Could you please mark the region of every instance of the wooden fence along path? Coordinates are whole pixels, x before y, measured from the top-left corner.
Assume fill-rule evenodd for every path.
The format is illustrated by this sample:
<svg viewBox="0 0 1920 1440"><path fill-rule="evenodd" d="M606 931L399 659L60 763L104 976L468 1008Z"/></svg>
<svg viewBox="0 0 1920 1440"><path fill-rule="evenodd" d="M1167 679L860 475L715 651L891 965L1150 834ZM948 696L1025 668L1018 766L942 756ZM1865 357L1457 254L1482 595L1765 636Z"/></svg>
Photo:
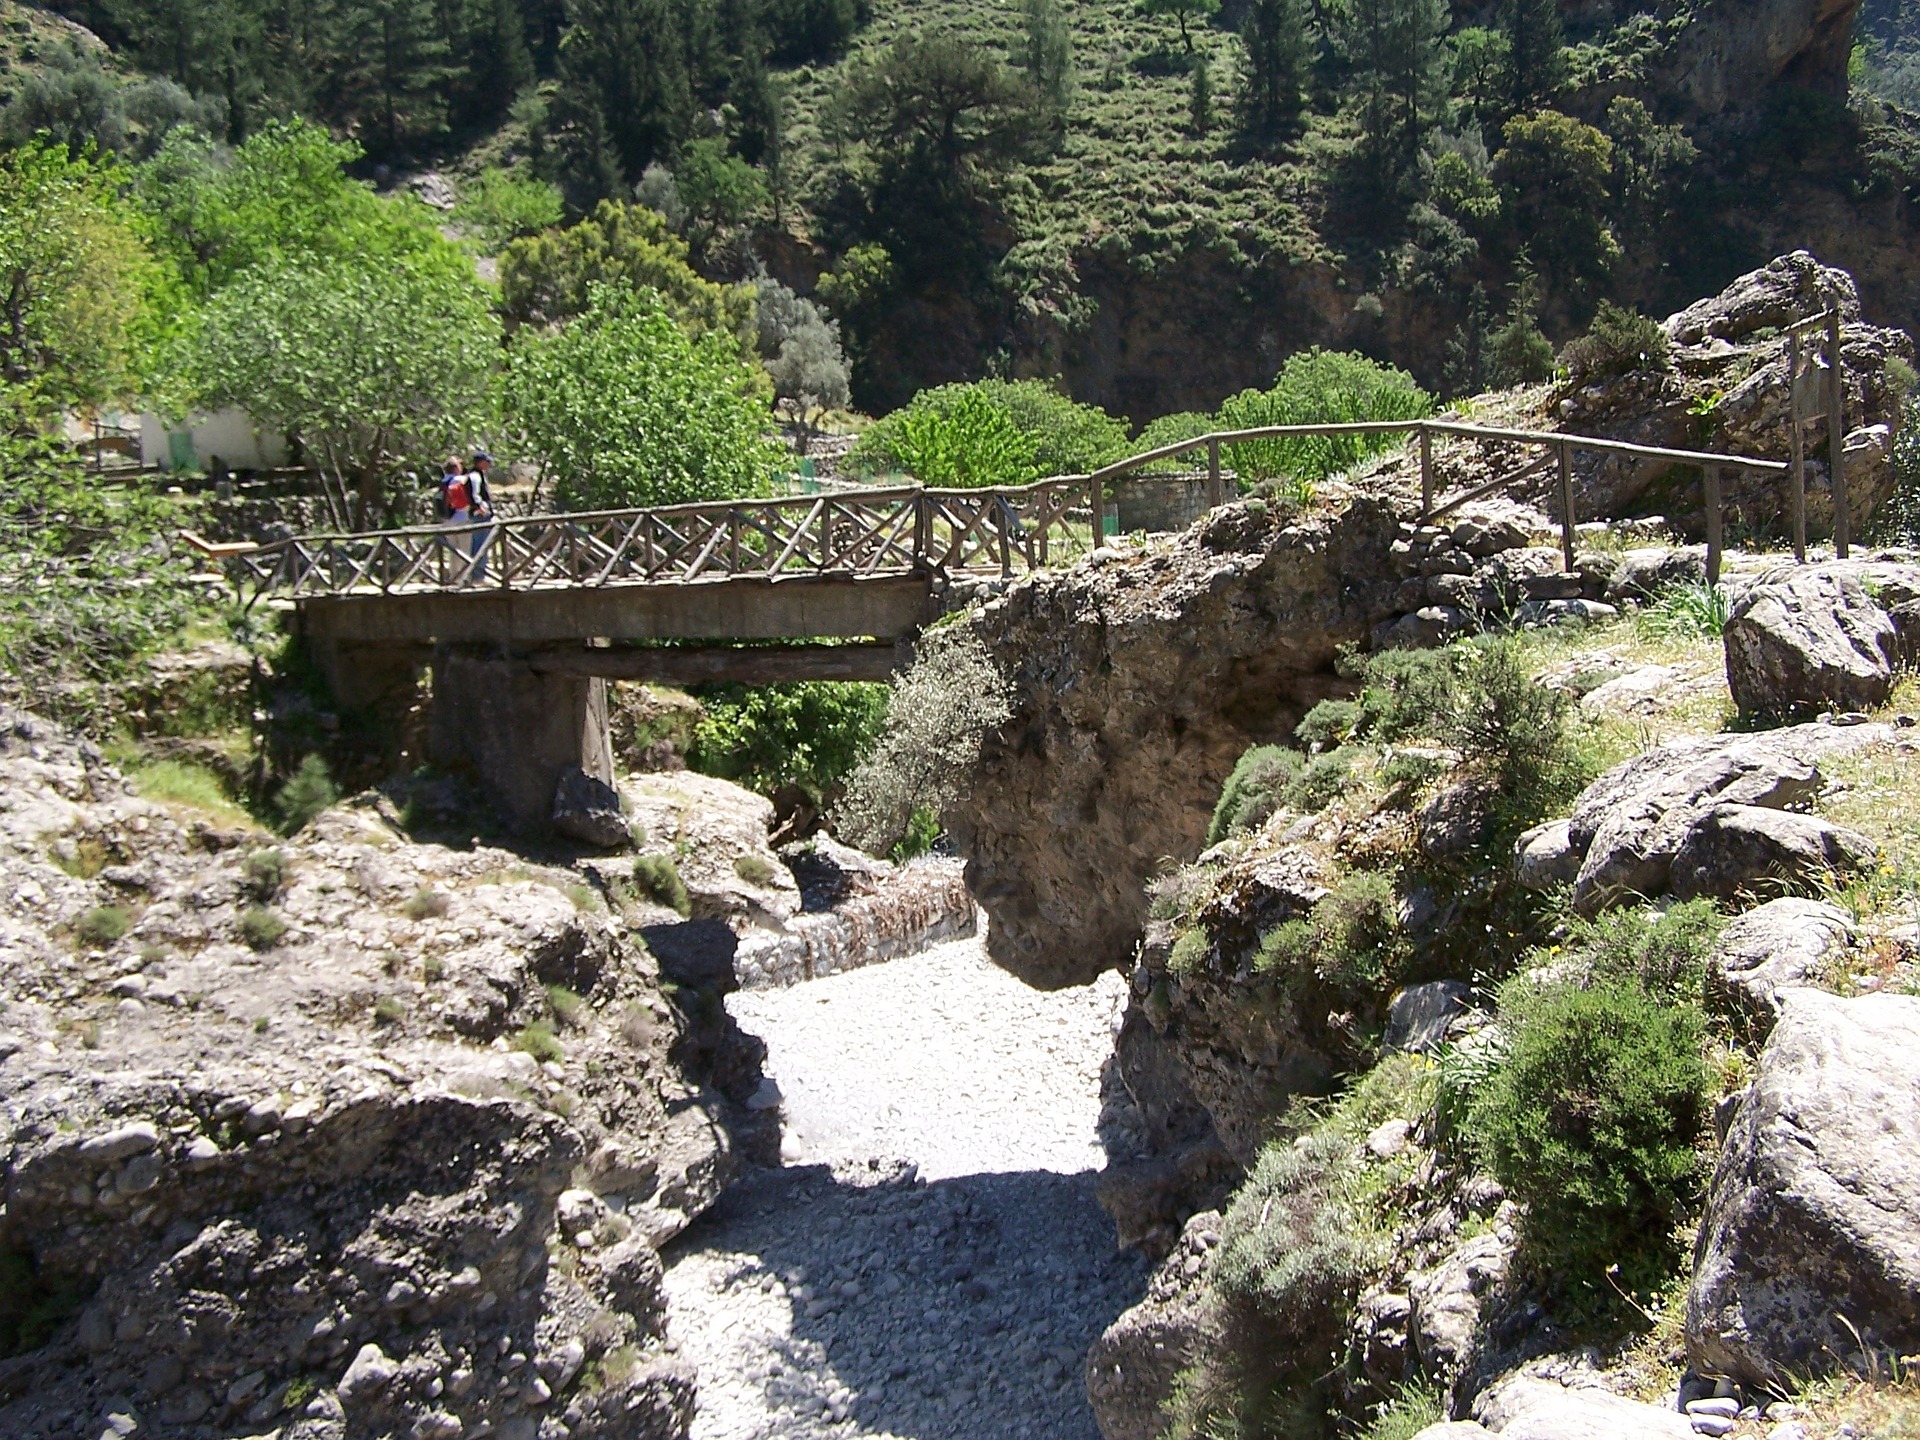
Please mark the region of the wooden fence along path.
<svg viewBox="0 0 1920 1440"><path fill-rule="evenodd" d="M1148 464L1204 449L1209 505L1229 499L1230 477L1221 469L1221 449L1234 443L1291 437L1405 434L1418 443L1422 523L1432 523L1471 501L1553 473L1565 566L1573 569L1576 526L1571 457L1582 451L1701 469L1710 582L1720 574L1723 475L1728 471L1782 477L1789 482L1796 551L1804 559L1805 519L1801 424L1819 416L1803 413L1799 392L1818 371L1801 367L1798 328L1828 325L1830 354L1837 357L1837 323L1818 315L1796 328L1792 365L1795 395L1793 460L1783 462L1548 432L1500 429L1441 419L1281 426L1215 433L1149 450L1086 475L1062 476L1023 486L974 489L874 488L785 497L514 518L471 527L425 526L378 532L298 537L264 546L213 545L190 536L208 554L232 566L254 599L271 591L301 597L486 588L520 590L823 576L855 578L916 573L988 573L1011 576L1084 556L1095 543L1108 485ZM1499 478L1449 496L1438 494L1435 438L1509 443L1539 452ZM1838 423L1831 424L1837 551L1846 555L1845 494ZM1840 415L1838 365L1826 366L1827 412Z"/></svg>

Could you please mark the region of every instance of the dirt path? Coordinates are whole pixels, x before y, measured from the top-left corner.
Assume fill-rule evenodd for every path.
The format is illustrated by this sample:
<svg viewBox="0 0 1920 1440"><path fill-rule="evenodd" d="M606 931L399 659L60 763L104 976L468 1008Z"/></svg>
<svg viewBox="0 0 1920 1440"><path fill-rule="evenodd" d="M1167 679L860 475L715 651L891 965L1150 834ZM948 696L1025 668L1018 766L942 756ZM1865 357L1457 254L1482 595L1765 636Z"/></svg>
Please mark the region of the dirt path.
<svg viewBox="0 0 1920 1440"><path fill-rule="evenodd" d="M973 940L791 989L738 994L728 1001L743 1025L770 1043L769 1067L785 1096L788 1169L760 1174L738 1187L667 1254L672 1336L702 1375L696 1440L747 1440L850 1436L932 1440L1098 1440L1080 1382L1081 1360L1091 1339L1140 1294L1145 1270L1135 1258L1114 1254L1112 1226L1093 1201L1099 1075L1123 992L1117 975L1085 989L1043 996L996 969Z"/></svg>

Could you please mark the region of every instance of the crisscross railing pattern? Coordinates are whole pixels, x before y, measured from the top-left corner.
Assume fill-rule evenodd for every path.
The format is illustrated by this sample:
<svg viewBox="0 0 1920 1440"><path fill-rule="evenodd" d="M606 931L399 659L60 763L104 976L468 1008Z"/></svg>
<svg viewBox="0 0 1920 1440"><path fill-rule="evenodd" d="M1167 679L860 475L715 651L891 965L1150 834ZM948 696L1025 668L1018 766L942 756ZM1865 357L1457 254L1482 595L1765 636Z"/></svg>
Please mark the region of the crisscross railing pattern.
<svg viewBox="0 0 1920 1440"><path fill-rule="evenodd" d="M1019 574L1088 552L1093 530L1084 508L1069 521L1069 510L1086 496L1084 477L1067 477L1024 486L938 491L914 486L852 490L778 498L522 517L469 526L424 526L369 533L302 536L255 548L219 547L253 595L278 591L295 597L489 588L518 590L822 575L857 577L925 571Z"/></svg>

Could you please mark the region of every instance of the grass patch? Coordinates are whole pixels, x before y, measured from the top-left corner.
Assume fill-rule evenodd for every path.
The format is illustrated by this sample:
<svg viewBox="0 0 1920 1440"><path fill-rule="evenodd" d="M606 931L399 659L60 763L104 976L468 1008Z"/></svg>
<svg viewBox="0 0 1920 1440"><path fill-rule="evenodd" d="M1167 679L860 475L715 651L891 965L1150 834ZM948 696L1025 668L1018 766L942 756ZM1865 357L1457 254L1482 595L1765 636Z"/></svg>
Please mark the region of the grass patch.
<svg viewBox="0 0 1920 1440"><path fill-rule="evenodd" d="M381 1026L398 1025L406 1016L406 1007L399 997L390 994L379 997L373 1008L373 1019L375 1024Z"/></svg>
<svg viewBox="0 0 1920 1440"><path fill-rule="evenodd" d="M267 951L279 943L290 927L280 915L264 906L256 905L246 910L240 918L239 926L242 937L247 945L257 952Z"/></svg>
<svg viewBox="0 0 1920 1440"><path fill-rule="evenodd" d="M403 905L403 912L410 921L422 922L430 918L443 918L450 910L450 897L444 893L430 887L424 887L417 890Z"/></svg>
<svg viewBox="0 0 1920 1440"><path fill-rule="evenodd" d="M774 866L760 855L749 853L736 857L733 867L737 876L751 885L765 887L771 884L776 874Z"/></svg>
<svg viewBox="0 0 1920 1440"><path fill-rule="evenodd" d="M528 1054L541 1063L553 1062L557 1063L564 1059L564 1051L554 1034L551 1024L543 1019L532 1021L515 1036L514 1047Z"/></svg>
<svg viewBox="0 0 1920 1440"><path fill-rule="evenodd" d="M57 867L74 879L91 880L97 877L110 861L110 853L106 845L96 837L86 836L68 843L57 843L49 855Z"/></svg>
<svg viewBox="0 0 1920 1440"><path fill-rule="evenodd" d="M1443 1397L1438 1391L1417 1383L1409 1383L1402 1386L1394 1397L1377 1408L1371 1420L1359 1433L1355 1440L1411 1440L1423 1430L1446 1419Z"/></svg>
<svg viewBox="0 0 1920 1440"><path fill-rule="evenodd" d="M104 948L115 943L125 936L131 926L132 918L124 908L113 906L103 906L90 909L75 922L74 931L76 938L88 948Z"/></svg>
<svg viewBox="0 0 1920 1440"><path fill-rule="evenodd" d="M139 767L129 777L137 794L155 802L195 812L225 824L253 828L257 825L255 819L228 795L219 778L206 768L179 760L157 760Z"/></svg>
<svg viewBox="0 0 1920 1440"><path fill-rule="evenodd" d="M422 963L422 969L423 979L428 983L436 983L444 978L446 971L445 961L436 956L427 956Z"/></svg>
<svg viewBox="0 0 1920 1440"><path fill-rule="evenodd" d="M691 898L673 857L665 854L643 854L635 857L632 867L633 880L637 890L645 898L674 910L683 917L691 916Z"/></svg>
<svg viewBox="0 0 1920 1440"><path fill-rule="evenodd" d="M562 985L547 985L545 992L549 1006L557 1020L565 1026L572 1027L578 1024L586 1009L586 1001L577 993Z"/></svg>
<svg viewBox="0 0 1920 1440"><path fill-rule="evenodd" d="M585 913L597 913L603 911L604 905L598 892L587 884L576 882L565 886L565 893L577 911Z"/></svg>

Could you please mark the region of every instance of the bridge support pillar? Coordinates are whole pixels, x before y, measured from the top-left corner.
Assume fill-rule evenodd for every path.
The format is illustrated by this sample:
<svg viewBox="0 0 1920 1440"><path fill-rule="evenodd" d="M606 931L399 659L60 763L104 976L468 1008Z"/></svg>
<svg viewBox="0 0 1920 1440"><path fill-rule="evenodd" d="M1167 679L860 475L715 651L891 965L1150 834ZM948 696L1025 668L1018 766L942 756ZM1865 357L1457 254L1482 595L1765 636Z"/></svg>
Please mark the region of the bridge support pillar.
<svg viewBox="0 0 1920 1440"><path fill-rule="evenodd" d="M470 775L490 797L509 825L522 832L541 833L549 827L556 786L563 770L575 765L597 779L612 783L613 768L604 679L534 671L525 659L476 654L443 645L434 653L429 755L436 765Z"/></svg>

